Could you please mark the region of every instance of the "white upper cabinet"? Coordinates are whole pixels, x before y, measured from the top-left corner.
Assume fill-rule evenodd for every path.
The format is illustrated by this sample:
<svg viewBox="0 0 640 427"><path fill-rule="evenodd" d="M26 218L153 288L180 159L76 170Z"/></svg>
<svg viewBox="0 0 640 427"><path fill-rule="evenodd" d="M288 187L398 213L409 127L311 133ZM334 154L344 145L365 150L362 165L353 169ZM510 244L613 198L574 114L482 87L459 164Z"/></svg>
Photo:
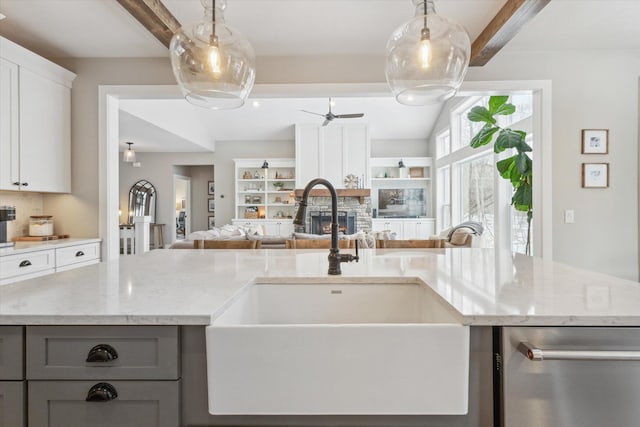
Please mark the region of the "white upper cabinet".
<svg viewBox="0 0 640 427"><path fill-rule="evenodd" d="M0 179L0 190L12 190L42 192L58 192L67 193L71 191L70 162L70 120L71 84L76 75L6 39L0 37Z"/></svg>
<svg viewBox="0 0 640 427"><path fill-rule="evenodd" d="M318 177L327 179L337 188L345 188L344 180L347 175L353 174L360 179L361 187L368 187L370 143L367 125L363 124L343 125L332 123L327 126L313 125L296 125L295 155L296 159L296 188L303 188L310 180Z"/></svg>

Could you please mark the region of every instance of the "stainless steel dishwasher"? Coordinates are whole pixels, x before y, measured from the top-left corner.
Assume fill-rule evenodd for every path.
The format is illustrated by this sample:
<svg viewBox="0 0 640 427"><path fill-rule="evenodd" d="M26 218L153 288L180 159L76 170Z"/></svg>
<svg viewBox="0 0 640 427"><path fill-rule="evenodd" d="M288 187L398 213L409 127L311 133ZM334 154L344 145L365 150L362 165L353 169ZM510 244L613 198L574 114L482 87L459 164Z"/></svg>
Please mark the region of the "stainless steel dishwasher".
<svg viewBox="0 0 640 427"><path fill-rule="evenodd" d="M502 425L509 427L626 427L640 426L640 328L572 327L503 327L502 332Z"/></svg>

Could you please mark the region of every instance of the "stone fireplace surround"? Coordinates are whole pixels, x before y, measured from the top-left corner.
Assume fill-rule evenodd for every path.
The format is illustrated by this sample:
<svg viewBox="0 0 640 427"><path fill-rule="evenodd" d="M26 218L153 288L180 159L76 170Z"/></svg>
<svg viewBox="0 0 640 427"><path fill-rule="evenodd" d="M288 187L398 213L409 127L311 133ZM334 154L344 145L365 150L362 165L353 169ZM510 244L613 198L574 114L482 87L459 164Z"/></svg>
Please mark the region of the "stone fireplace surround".
<svg viewBox="0 0 640 427"><path fill-rule="evenodd" d="M338 195L338 211L353 212L356 214L356 222L355 220L356 232L359 231L371 230L372 223L371 220L371 196L342 196ZM296 226L296 231L310 233L311 231L311 224L310 213L318 211L328 212L330 215L331 209L331 197L321 197L310 195L307 202L307 209L304 227ZM301 199L300 195L296 194L296 209Z"/></svg>

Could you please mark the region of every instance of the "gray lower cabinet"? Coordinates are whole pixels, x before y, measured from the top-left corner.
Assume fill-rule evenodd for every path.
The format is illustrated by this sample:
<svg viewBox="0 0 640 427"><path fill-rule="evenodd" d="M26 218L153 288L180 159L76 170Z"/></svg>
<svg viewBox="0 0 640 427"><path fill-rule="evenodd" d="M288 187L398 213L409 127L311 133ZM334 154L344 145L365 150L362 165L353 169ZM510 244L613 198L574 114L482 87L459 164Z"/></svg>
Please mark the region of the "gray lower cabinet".
<svg viewBox="0 0 640 427"><path fill-rule="evenodd" d="M25 381L0 381L0 427L23 427L25 424L25 407L24 403L25 391Z"/></svg>
<svg viewBox="0 0 640 427"><path fill-rule="evenodd" d="M24 363L23 342L24 328L21 326L0 326L0 380L20 380L24 379Z"/></svg>
<svg viewBox="0 0 640 427"><path fill-rule="evenodd" d="M176 427L180 425L179 397L179 381L30 381L28 393L29 427Z"/></svg>
<svg viewBox="0 0 640 427"><path fill-rule="evenodd" d="M26 364L28 423L29 427L114 427L176 427L180 426L180 364L179 328L175 326L26 326Z"/></svg>

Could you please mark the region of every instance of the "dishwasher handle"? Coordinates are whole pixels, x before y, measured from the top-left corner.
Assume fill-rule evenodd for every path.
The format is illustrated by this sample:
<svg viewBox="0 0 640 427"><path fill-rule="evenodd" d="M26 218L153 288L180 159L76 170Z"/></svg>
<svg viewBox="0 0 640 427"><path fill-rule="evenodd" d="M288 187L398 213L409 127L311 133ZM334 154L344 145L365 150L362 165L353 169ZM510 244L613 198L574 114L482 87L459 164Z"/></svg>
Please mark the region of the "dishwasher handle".
<svg viewBox="0 0 640 427"><path fill-rule="evenodd" d="M556 360L591 360L614 361L640 361L640 351L633 350L623 351L597 350L550 350L538 348L527 342L521 342L518 346L518 350L531 361Z"/></svg>

